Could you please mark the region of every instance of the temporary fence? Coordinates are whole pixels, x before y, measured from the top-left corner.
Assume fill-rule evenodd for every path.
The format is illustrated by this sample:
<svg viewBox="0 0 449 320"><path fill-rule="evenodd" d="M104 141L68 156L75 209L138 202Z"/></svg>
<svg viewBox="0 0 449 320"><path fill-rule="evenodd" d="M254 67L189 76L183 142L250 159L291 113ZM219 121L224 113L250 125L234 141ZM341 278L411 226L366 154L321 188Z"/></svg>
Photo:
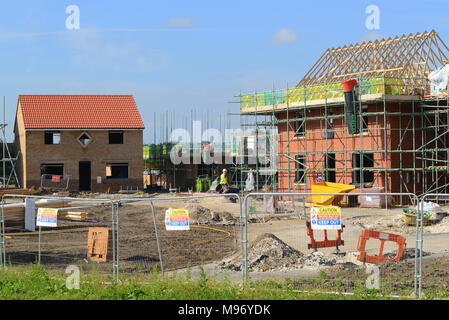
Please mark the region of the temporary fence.
<svg viewBox="0 0 449 320"><path fill-rule="evenodd" d="M418 280L418 289L415 285L415 294L418 290L418 296L421 297L423 296L422 290L423 278L422 263L423 251L423 247L424 225L427 225L429 222L427 218L429 218L431 214L426 207L430 205L436 205L429 210L433 212L435 221L443 219L446 214L437 203L443 203L447 205L447 203L449 200L449 194L443 193L430 193L422 196L420 199L419 205L416 208L418 212L414 218L417 228L417 247L419 245L419 262L415 263L415 273ZM445 234L448 236L449 234L446 230L441 230L438 235L440 237ZM446 236L442 241L444 244L447 240ZM431 201L436 201L432 204Z"/></svg>
<svg viewBox="0 0 449 320"><path fill-rule="evenodd" d="M147 273L152 271L153 267L162 263L163 259L161 254L158 234L160 227L156 223L156 217L149 197L144 198L124 199L122 198L116 201L116 207L118 220L116 252L119 272L122 274L128 274Z"/></svg>
<svg viewBox="0 0 449 320"><path fill-rule="evenodd" d="M267 233L284 232L281 241L297 250L308 247L309 250L331 246L338 250L345 233L334 238L326 237L324 241L314 239L323 237L321 231L310 227L313 222L308 219L306 200L318 196L386 196L408 196L417 206L414 263L414 292L417 296L422 297L423 202L428 199L449 197L449 194L427 195L420 199L412 193L283 193L248 193L243 200L239 194L221 194L156 197L120 197L111 199L10 195L3 195L1 205L0 264L26 264L36 262L52 269L76 265L88 270L92 261L103 273L111 273L117 281L120 274L151 273L156 266L163 272L176 271L211 261L223 262L215 271L241 271L242 279L247 281L254 258L248 252L248 230L251 229L251 240ZM23 232L23 224L30 225L30 221L19 221L18 215L28 219L32 215L22 212L28 210L35 214L37 207L52 207L58 211L56 226L37 226L37 230ZM341 208L340 226L350 216L351 210L367 210L356 208ZM380 240L398 240L382 231L378 234L368 234L364 237L376 237ZM84 210L95 213L93 219L76 217ZM284 276L291 278L294 273L292 268L283 271ZM104 250L104 229L109 239ZM183 223L187 214L183 210L188 210L188 224ZM356 240L345 244L354 247ZM275 211L266 210L274 204ZM287 223L276 223L286 219ZM352 212L352 216L357 216L357 212ZM220 215L226 211L229 215ZM256 260L264 257L260 255Z"/></svg>
<svg viewBox="0 0 449 320"><path fill-rule="evenodd" d="M133 273L140 273L144 274L153 271L156 266L163 273L184 270L214 261L215 262L234 254L240 255L242 246L237 247L243 231L242 201L238 194L212 194L210 195L161 197L125 199L119 200L119 243L117 247L120 267L120 274ZM225 213L220 208L232 203L233 208ZM218 265L214 265L214 273L220 273L222 269ZM152 214L148 214L150 207Z"/></svg>
<svg viewBox="0 0 449 320"><path fill-rule="evenodd" d="M119 274L146 272L151 272L156 265L164 272L194 266L224 257L229 254L240 254L241 248L236 247L243 231L242 201L238 194L220 194L212 195L158 198L146 197L123 197L111 199L8 195L2 197L2 214L1 263L14 265L21 264L38 263L52 269L60 269L72 265L80 266L85 271L92 264L103 273L112 274L116 280ZM189 201L192 207L189 232L167 230L165 216L167 209L176 209L185 204L189 211ZM36 217L39 207L52 207L44 212L47 226L36 226L36 221L28 222L22 220L29 216L23 211L30 210L31 216ZM234 200L234 213L227 215L221 215L220 207L226 206L224 199ZM50 226L51 214L55 214L54 226ZM32 225L31 229L23 233L24 225ZM88 211L90 217L81 217L83 211ZM104 230L110 239L104 244ZM209 204L201 201L212 198Z"/></svg>
<svg viewBox="0 0 449 320"><path fill-rule="evenodd" d="M270 269L270 261L261 264L261 258L269 256L264 251L263 245L270 251L276 242L277 247L284 247L279 253L278 261L272 261L275 267L270 270L281 272L283 277L300 278L312 273L307 271L320 271L319 266L314 266L315 270L299 270L295 263L304 257L300 251L334 246L336 254L340 253L341 237L344 239L345 234L341 235L341 231L345 220L351 211L358 210L370 210L365 208L346 208L334 207L339 209L326 213L333 206L310 205L310 215L305 225L296 218L296 222L293 218L286 224L273 224L267 227L255 227L251 222L253 215L250 205L255 198L271 196L278 199L298 196L298 193L266 193L252 193L245 195L243 203L244 215L248 223L244 224L244 229L242 241L244 245L242 250L244 275L246 281L251 271L253 276L262 276L262 272ZM419 218L416 227L414 261L415 268L414 277L414 294L421 296L421 270L417 267L421 264L422 254L422 237L420 233L421 223ZM359 196L365 197L374 196L407 196L416 204L418 204L418 197L411 193L361 193L351 192L350 194L334 193L301 193L300 196L310 198L320 196L350 197ZM397 253L405 248L398 239L402 237L383 232L376 232L368 235L381 241L378 256L378 261L389 260L394 260L385 258L383 251L384 241L389 240L398 245ZM361 248L360 241L366 239L359 237L358 241L355 237L351 243L346 243L347 247ZM263 239L257 236L263 236L264 229L271 233L274 237ZM326 229L337 230L335 238L328 237ZM327 223L329 228L320 227L320 213ZM283 230L286 226L297 233L292 237ZM338 213L338 223L334 219L333 213ZM277 231L282 231L280 238L276 238ZM324 240L320 241L314 238L322 238L322 231L324 235ZM251 227L251 239L248 238L248 231ZM418 210L418 216L422 218L422 210ZM250 253L248 249L249 240L251 240ZM358 257L365 256L359 252ZM362 251L365 255L365 245ZM371 251L375 248L366 248ZM310 258L314 260L313 254ZM255 253L251 251L259 250ZM312 227L313 223L316 228ZM330 248L325 251L329 252Z"/></svg>
<svg viewBox="0 0 449 320"><path fill-rule="evenodd" d="M64 270L70 265L75 265L87 273L94 269L104 274L109 274L116 278L118 274L117 253L117 214L114 202L110 199L60 197L13 195L6 194L2 197L1 208L2 217L3 262L10 265L37 263L44 265L50 269ZM85 210L93 211L98 209L102 212L91 219L86 215ZM23 232L24 227L27 231Z"/></svg>
<svg viewBox="0 0 449 320"><path fill-rule="evenodd" d="M263 195L250 197L248 201L248 219L251 221L255 219L267 220L274 218L302 218L306 213L306 196L297 193L293 196L278 197L264 192Z"/></svg>

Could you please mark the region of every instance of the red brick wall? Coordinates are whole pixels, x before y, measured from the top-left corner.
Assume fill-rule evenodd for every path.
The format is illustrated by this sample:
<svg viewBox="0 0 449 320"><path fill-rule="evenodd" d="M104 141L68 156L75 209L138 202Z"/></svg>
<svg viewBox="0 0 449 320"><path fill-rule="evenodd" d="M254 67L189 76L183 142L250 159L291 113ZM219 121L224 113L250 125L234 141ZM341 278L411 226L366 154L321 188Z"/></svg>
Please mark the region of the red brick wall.
<svg viewBox="0 0 449 320"><path fill-rule="evenodd" d="M381 114L368 116L368 127L369 133L350 135L343 118L333 119L334 138L326 140L324 134L326 124L324 120L316 119L307 120L307 119L324 115L324 109L314 108L306 110L306 137L294 137L295 124L291 121L291 127L287 130L287 122L282 122L278 124L279 135L278 139L279 153L278 165L279 175L279 191L288 191L290 180L290 191L311 192L311 184L316 183L319 170L326 168L326 159L325 152L336 152L336 183L352 184L352 151L362 150L366 153L374 154L374 168L398 168L401 159L404 167L412 167L414 154L403 152L401 157L400 153L384 153L386 143L388 150L396 150L402 137L402 149L413 149L413 131L405 131L410 117L396 115L386 117L386 123L387 133L384 137L384 118ZM289 153L293 159L297 153L306 153L306 163L309 169L317 170L307 173L307 183L300 185L294 183L295 175L295 161L283 155ZM399 192L401 183L399 172L393 173L389 172L387 176L387 190L391 192ZM411 112L411 105L403 103L400 111L398 103L390 103L386 105L386 110L390 112ZM385 187L385 180L384 171L374 171L374 187ZM368 113L383 112L384 107L383 103L368 104ZM342 115L345 108L341 105L332 107L333 115ZM287 112L276 115L278 119L283 120L287 119ZM294 111L289 111L288 119L296 118ZM416 117L414 125L418 126L420 120ZM419 134L415 132L415 140L421 139ZM413 179L410 180L409 187L413 187ZM290 163L290 173L287 171ZM325 171L321 171L326 178ZM413 128L409 123L409 129ZM402 192L406 192L403 187Z"/></svg>

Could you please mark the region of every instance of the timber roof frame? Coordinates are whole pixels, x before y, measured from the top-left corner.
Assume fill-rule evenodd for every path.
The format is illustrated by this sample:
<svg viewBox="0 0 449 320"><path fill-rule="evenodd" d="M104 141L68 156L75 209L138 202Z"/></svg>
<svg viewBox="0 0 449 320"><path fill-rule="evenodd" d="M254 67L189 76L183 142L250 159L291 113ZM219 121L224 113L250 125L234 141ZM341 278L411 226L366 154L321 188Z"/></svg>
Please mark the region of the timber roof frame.
<svg viewBox="0 0 449 320"><path fill-rule="evenodd" d="M449 62L449 49L436 32L433 30L429 32L405 35L398 37L366 42L326 50L323 54L297 85L297 87L344 81L358 77L368 78L382 76L395 78L426 79L429 73L440 68Z"/></svg>

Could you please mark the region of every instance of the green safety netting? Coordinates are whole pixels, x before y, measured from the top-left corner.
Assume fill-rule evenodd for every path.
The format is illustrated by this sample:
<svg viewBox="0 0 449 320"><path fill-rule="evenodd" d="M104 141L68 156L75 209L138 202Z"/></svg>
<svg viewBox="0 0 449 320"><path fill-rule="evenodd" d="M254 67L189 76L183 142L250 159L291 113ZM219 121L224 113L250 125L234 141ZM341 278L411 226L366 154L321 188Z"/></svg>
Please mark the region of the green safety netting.
<svg viewBox="0 0 449 320"><path fill-rule="evenodd" d="M274 104L280 104L284 103L284 90L276 90L278 91L270 92L265 92L264 95L265 104L267 105Z"/></svg>
<svg viewBox="0 0 449 320"><path fill-rule="evenodd" d="M173 144L171 143L164 143L166 144L161 144L155 145L157 144L145 145L143 147L143 153L144 157L155 157L168 154L171 150L173 148Z"/></svg>

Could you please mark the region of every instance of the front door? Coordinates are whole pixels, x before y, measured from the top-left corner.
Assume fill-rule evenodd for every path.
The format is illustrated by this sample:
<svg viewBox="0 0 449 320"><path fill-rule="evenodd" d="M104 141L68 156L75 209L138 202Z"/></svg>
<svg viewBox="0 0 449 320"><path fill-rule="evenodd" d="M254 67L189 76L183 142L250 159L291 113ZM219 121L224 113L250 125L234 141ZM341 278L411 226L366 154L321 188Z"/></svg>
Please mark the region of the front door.
<svg viewBox="0 0 449 320"><path fill-rule="evenodd" d="M90 191L91 189L91 162L89 161L80 161L79 164L79 190L82 191Z"/></svg>

